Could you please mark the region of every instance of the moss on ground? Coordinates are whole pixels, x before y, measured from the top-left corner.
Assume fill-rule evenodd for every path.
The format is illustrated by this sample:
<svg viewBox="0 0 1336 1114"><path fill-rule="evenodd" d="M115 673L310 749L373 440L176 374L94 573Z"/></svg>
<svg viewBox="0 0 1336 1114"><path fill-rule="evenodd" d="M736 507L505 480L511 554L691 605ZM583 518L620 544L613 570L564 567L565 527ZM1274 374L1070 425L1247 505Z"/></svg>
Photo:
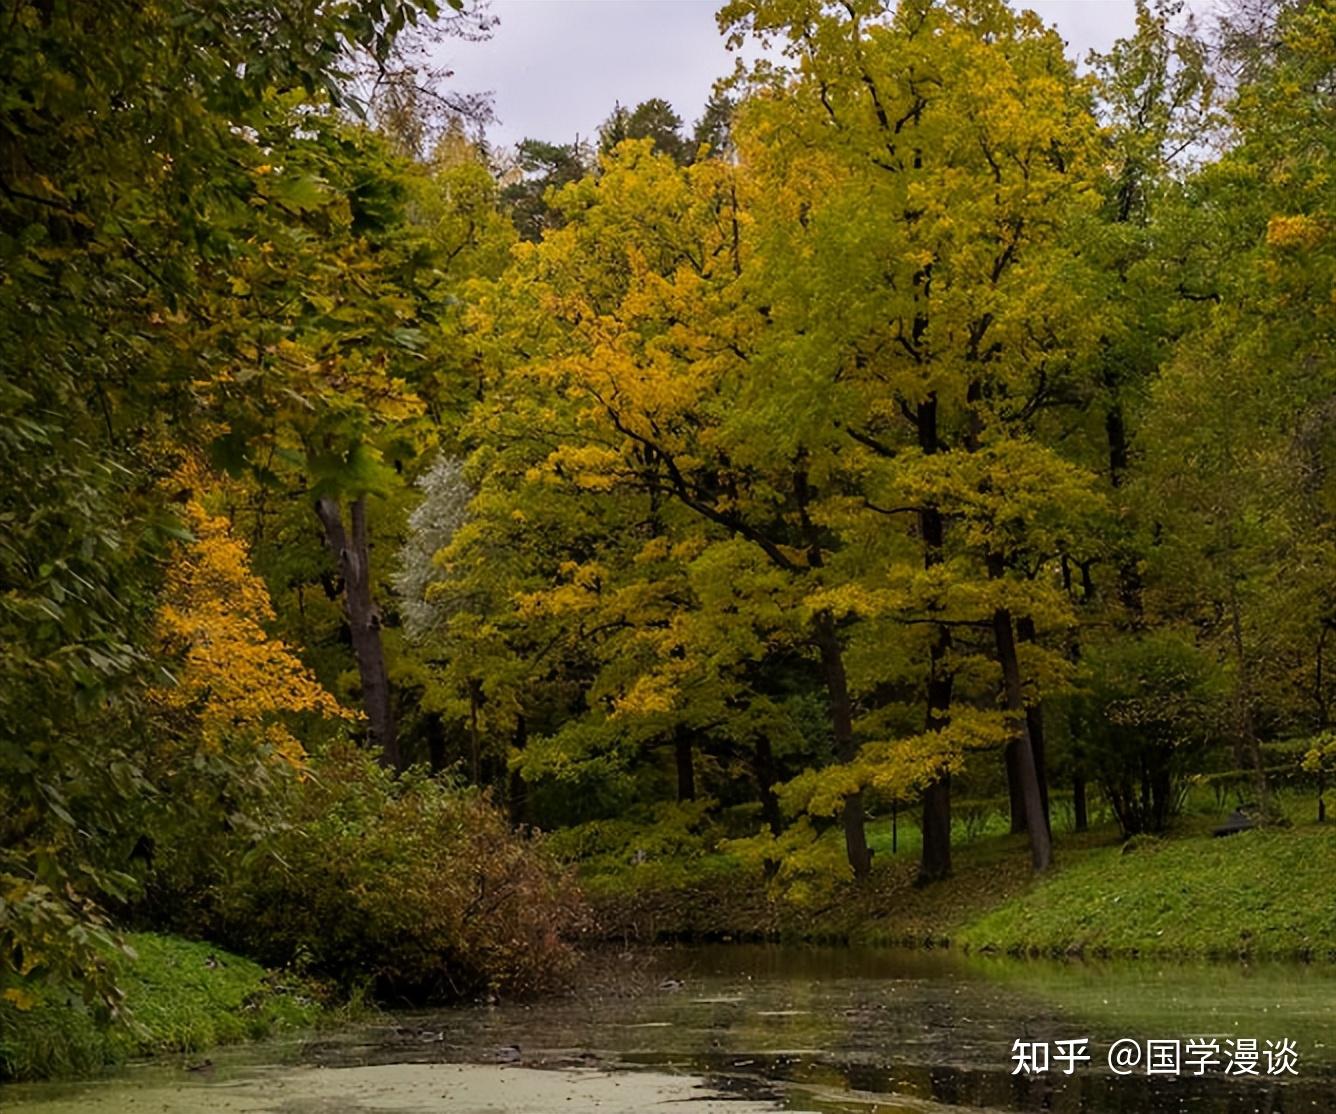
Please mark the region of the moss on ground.
<svg viewBox="0 0 1336 1114"><path fill-rule="evenodd" d="M291 980L279 980L255 963L208 944L149 934L128 936L137 958L119 960L118 983L124 992L125 1022L113 1024L99 1017L74 993L45 988L38 1003L26 1011L0 1002L0 1079L40 1079L92 1074L120 1064L133 1057L165 1053L196 1053L212 1046L268 1036L280 1030L312 1026L322 1014L322 1007L305 987Z"/></svg>

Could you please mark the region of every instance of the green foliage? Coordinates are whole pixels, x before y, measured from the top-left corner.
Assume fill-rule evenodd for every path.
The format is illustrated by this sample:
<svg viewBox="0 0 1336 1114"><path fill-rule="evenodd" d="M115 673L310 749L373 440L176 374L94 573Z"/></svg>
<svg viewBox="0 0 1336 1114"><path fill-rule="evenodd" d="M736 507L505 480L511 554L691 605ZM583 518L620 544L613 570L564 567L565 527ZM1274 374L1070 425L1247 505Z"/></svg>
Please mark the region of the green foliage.
<svg viewBox="0 0 1336 1114"><path fill-rule="evenodd" d="M243 344L210 303L211 288L239 294L229 263L244 248L236 218L250 209L250 171L262 162L249 125L284 95L337 99L342 65L358 50L382 57L395 31L435 4L338 4L314 12L302 3L278 3L260 20L247 3L19 3L8 5L0 51L0 298L0 516L6 539L0 550L0 714L0 971L18 970L78 984L113 1008L118 994L106 965L107 927L96 906L128 893L127 859L136 837L162 822L137 742L144 684L156 679L149 623L166 543L181 532L157 482L172 466L170 442L199 443L189 384L219 371L220 354ZM296 172L275 177L274 207L300 213L320 191L314 180Z"/></svg>

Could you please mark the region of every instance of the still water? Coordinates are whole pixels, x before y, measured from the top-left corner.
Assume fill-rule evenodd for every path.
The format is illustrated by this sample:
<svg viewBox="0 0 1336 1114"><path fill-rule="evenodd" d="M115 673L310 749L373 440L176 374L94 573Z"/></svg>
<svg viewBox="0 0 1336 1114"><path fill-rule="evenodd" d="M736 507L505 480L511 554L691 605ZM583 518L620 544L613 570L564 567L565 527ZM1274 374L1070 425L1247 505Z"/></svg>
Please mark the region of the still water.
<svg viewBox="0 0 1336 1114"><path fill-rule="evenodd" d="M448 1111L460 1114L531 1114L593 1110L614 1114L755 1114L790 1111L920 1114L985 1110L1077 1112L1092 1114L1336 1114L1336 969L1290 965L1196 965L1173 962L1065 963L968 958L948 953L732 946L605 954L586 973L576 994L540 1002L388 1015L379 1023L315 1037L210 1054L210 1061L140 1066L102 1082L0 1089L4 1114L271 1112L275 1114ZM1214 1038L1227 1062L1232 1040L1291 1041L1297 1052L1296 1075L1271 1078L1259 1056L1259 1074L1147 1075L1144 1066L1118 1077L1107 1066L1108 1047L1124 1038L1144 1041ZM1012 1074L1014 1041L1051 1042L1089 1037L1090 1062L1029 1077Z"/></svg>

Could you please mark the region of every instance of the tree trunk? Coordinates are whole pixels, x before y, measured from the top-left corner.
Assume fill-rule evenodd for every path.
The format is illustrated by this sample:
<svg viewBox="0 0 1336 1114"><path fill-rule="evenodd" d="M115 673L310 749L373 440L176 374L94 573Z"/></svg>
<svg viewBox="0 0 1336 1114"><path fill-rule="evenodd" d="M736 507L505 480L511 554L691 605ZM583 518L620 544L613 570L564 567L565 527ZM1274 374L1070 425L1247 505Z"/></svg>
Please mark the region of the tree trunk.
<svg viewBox="0 0 1336 1114"><path fill-rule="evenodd" d="M1072 779L1074 827L1076 832L1084 832L1088 831L1087 785L1082 768L1078 765Z"/></svg>
<svg viewBox="0 0 1336 1114"><path fill-rule="evenodd" d="M1026 717L1042 803L1045 823L1051 833L1051 819L1043 710L1042 702L1035 702L1026 704ZM1016 637L1022 642L1033 643L1037 636L1033 617L1023 615L1015 620Z"/></svg>
<svg viewBox="0 0 1336 1114"><path fill-rule="evenodd" d="M828 611L820 611L813 620L813 636L821 657L823 676L827 691L833 743L837 758L842 763L851 763L858 753L852 726L853 709L848 687L843 652L833 615ZM845 798L842 816L847 858L855 879L862 880L870 874L871 855L866 840L863 796L861 790L850 794ZM823 560L820 532L808 514L808 505L812 494L805 469L800 467L793 472L794 496L799 509L803 538L806 543L809 567L815 570L822 568Z"/></svg>
<svg viewBox="0 0 1336 1114"><path fill-rule="evenodd" d="M1045 825L1051 833L1051 818L1047 770L1046 743L1042 703L1027 704L1026 711L1027 727L1031 742L1031 747L1042 807L1042 813Z"/></svg>
<svg viewBox="0 0 1336 1114"><path fill-rule="evenodd" d="M1013 619L1009 609L1001 607L994 611L993 625L997 654L1003 675L1006 707L1015 724L1018 776L1022 792L1033 865L1036 872L1044 871L1050 866L1052 857L1051 836L1044 817L1043 804L1025 711ZM1002 570L1000 557L989 557L989 570L994 579L1000 579Z"/></svg>
<svg viewBox="0 0 1336 1114"><path fill-rule="evenodd" d="M1017 740L1013 738L1004 749L1004 764L1008 790L1010 821L1010 830L1013 835L1027 831L1024 797L1020 770L1019 745Z"/></svg>
<svg viewBox="0 0 1336 1114"><path fill-rule="evenodd" d="M857 748L852 729L852 703L848 690L843 654L833 616L827 611L822 611L815 617L813 630L822 661L823 676L827 690L834 747L838 761L848 763L856 757ZM845 798L842 817L847 857L855 878L862 879L869 875L871 856L866 840L863 798L860 790Z"/></svg>
<svg viewBox="0 0 1336 1114"><path fill-rule="evenodd" d="M446 743L444 725L441 715L436 712L426 714L424 729L427 743L429 767L433 774L440 774L445 768L445 747Z"/></svg>
<svg viewBox="0 0 1336 1114"><path fill-rule="evenodd" d="M918 882L924 884L947 878L951 872L951 787L949 771L943 768L938 778L925 789L922 796L923 815L921 855ZM954 679L945 662L951 643L950 628L939 624L930 651L926 729L931 732L940 731L948 724Z"/></svg>
<svg viewBox="0 0 1336 1114"><path fill-rule="evenodd" d="M401 759L391 703L388 678L381 636L380 615L372 597L365 498L357 497L350 502L351 535L345 530L339 500L323 496L316 504L316 513L323 527L327 546L334 557L343 583L343 603L359 674L370 742L379 750L380 762L393 769L401 769Z"/></svg>
<svg viewBox="0 0 1336 1114"><path fill-rule="evenodd" d="M925 789L922 795L923 814L922 819L923 844L917 883L923 885L946 878L951 874L951 847L950 772L943 771L938 778Z"/></svg>
<svg viewBox="0 0 1336 1114"><path fill-rule="evenodd" d="M674 731L673 739L677 782L677 799L679 803L696 800L696 792L691 735L680 725Z"/></svg>
<svg viewBox="0 0 1336 1114"><path fill-rule="evenodd" d="M782 817L778 799L773 787L776 780L776 774L772 747L768 737L758 736L754 750L754 769L762 811L762 817L774 836L779 836L783 829Z"/></svg>
<svg viewBox="0 0 1336 1114"><path fill-rule="evenodd" d="M922 797L923 817L921 858L918 880L921 884L946 878L951 872L951 790L949 773L943 768L938 779L924 790ZM943 623L936 626L930 651L927 693L926 731L939 732L949 724L954 678L948 664L951 642L950 628ZM933 567L943 559L944 523L939 508L928 505L919 512L918 521L925 569ZM920 447L926 455L938 451L937 402L934 394L917 405L915 416Z"/></svg>

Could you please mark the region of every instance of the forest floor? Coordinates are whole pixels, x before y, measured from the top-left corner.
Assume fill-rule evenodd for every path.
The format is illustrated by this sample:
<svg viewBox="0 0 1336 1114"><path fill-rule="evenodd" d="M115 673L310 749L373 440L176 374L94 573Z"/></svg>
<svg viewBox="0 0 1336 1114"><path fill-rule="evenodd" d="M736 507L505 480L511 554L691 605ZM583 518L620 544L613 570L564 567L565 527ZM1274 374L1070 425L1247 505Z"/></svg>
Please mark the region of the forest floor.
<svg viewBox="0 0 1336 1114"><path fill-rule="evenodd" d="M1336 825L1308 825L1213 838L1202 819L1188 819L1171 836L1122 842L1113 826L1056 837L1054 869L1040 878L1031 874L1025 835L986 835L955 848L953 876L930 886L916 887L916 855L880 856L866 885L827 885L798 902L743 868L712 861L695 882L686 871L675 872L677 884L638 886L630 876L619 886L604 878L590 893L603 935L611 939L646 940L672 938L805 940L938 947L1028 955L1255 957L1336 961L1336 902L1331 901L1331 881L1336 875Z"/></svg>
<svg viewBox="0 0 1336 1114"><path fill-rule="evenodd" d="M0 1081L90 1075L140 1056L175 1053L191 1056L213 1046L269 1036L279 1031L312 1027L326 1012L309 988L292 979L279 979L257 964L211 945L151 934L132 934L127 938L137 958L120 957L117 983L124 992L124 1006L131 1019L130 1025L108 1025L75 994L49 990L33 1007L19 1011L11 1002L0 1002Z"/></svg>

